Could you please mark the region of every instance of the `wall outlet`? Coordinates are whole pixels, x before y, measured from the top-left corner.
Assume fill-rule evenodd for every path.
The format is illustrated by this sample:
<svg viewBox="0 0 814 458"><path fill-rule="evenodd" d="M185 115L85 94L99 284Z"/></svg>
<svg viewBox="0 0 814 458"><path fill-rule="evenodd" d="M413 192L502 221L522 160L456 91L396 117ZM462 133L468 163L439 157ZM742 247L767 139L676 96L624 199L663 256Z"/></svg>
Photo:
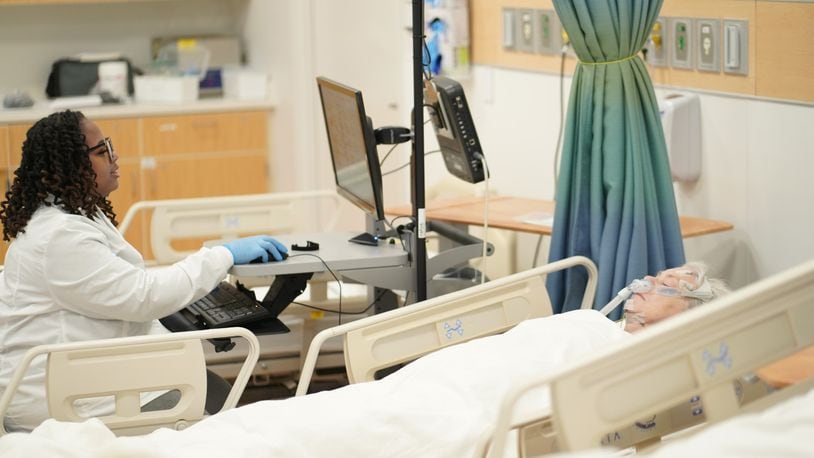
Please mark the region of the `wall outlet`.
<svg viewBox="0 0 814 458"><path fill-rule="evenodd" d="M543 54L556 55L560 53L562 47L561 30L561 26L558 18L553 10L536 10L535 27L536 25L536 41L537 45L536 49L538 53Z"/></svg>
<svg viewBox="0 0 814 458"><path fill-rule="evenodd" d="M647 51L646 56L646 61L648 65L655 67L664 67L668 66L669 44L670 43L668 22L666 18L658 18L652 27L651 32L645 47Z"/></svg>
<svg viewBox="0 0 814 458"><path fill-rule="evenodd" d="M687 18L671 18L669 22L670 26L670 35L671 39L670 54L671 65L675 68L692 69L693 67L692 41L693 36L692 31L692 21Z"/></svg>
<svg viewBox="0 0 814 458"><path fill-rule="evenodd" d="M516 32L515 49L520 52L535 53L535 15L534 10L528 9L523 9L521 10L516 10L515 16Z"/></svg>
<svg viewBox="0 0 814 458"><path fill-rule="evenodd" d="M502 32L503 30L502 39L502 45L504 49L511 50L515 49L515 28L516 24L515 17L515 10L506 8L502 10L502 17L503 25Z"/></svg>
<svg viewBox="0 0 814 458"><path fill-rule="evenodd" d="M721 47L720 32L721 21L717 19L696 19L694 31L695 33L695 41L696 68L701 71L715 72L719 73L721 69L720 60L720 51Z"/></svg>
<svg viewBox="0 0 814 458"><path fill-rule="evenodd" d="M723 19L723 72L731 74L748 75L749 71L748 46L749 46L748 25L748 21L743 20Z"/></svg>

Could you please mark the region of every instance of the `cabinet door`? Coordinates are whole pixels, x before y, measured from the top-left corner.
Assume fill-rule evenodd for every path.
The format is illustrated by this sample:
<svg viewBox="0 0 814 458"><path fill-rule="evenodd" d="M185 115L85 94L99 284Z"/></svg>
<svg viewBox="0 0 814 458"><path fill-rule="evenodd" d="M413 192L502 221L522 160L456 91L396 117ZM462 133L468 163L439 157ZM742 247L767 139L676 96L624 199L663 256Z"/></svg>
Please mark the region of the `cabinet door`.
<svg viewBox="0 0 814 458"><path fill-rule="evenodd" d="M122 223L129 208L136 202L142 200L141 195L142 183L141 164L136 160L122 160L119 164L119 188L109 195L109 199L113 205L119 223ZM144 237L145 230L144 225L145 218L144 211L137 215L124 234L126 239L136 248L140 251L144 248L145 244Z"/></svg>
<svg viewBox="0 0 814 458"><path fill-rule="evenodd" d="M13 124L9 126L8 131L8 160L10 170L16 169L19 166L21 157L22 145L26 137L26 134L32 123L26 123L24 124Z"/></svg>
<svg viewBox="0 0 814 458"><path fill-rule="evenodd" d="M0 176L2 176L4 185L3 188L3 195L10 185L10 181L12 177L9 165L9 128L6 126L0 126Z"/></svg>
<svg viewBox="0 0 814 458"><path fill-rule="evenodd" d="M248 151L265 152L267 147L267 113L262 111L243 112L160 117L149 117L143 119L144 135L144 154L157 156L195 153Z"/></svg>
<svg viewBox="0 0 814 458"><path fill-rule="evenodd" d="M116 151L120 158L135 157L140 154L138 120L134 118L126 118L122 119L109 119L93 120L97 125L105 136L110 137ZM12 124L9 128L9 145L10 149L9 158L9 162L14 169L20 164L22 145L26 137L27 132L34 123L23 123L21 124Z"/></svg>
<svg viewBox="0 0 814 458"><path fill-rule="evenodd" d="M155 169L145 171L145 200L248 194L267 192L266 154L247 153L213 157L184 157L160 159L155 160Z"/></svg>
<svg viewBox="0 0 814 458"><path fill-rule="evenodd" d="M104 136L109 137L120 160L131 158L137 158L140 154L140 145L139 138L138 119L132 118L126 118L122 119L103 119L94 121L101 130Z"/></svg>
<svg viewBox="0 0 814 458"><path fill-rule="evenodd" d="M7 191L10 185L11 172L10 172L8 155L9 131L8 126L0 126L0 177L2 177L3 185L2 189L3 193L2 200L5 200L5 191ZM4 263L4 258L7 250L8 242L2 240L0 236L0 264Z"/></svg>
<svg viewBox="0 0 814 458"><path fill-rule="evenodd" d="M218 196L263 193L268 191L267 184L266 154L251 153L243 154L236 153L227 156L211 157L194 157L162 158L155 160L155 168L151 170L143 170L145 183L145 200ZM193 250L200 247L205 239L191 238L174 241L172 246L179 250ZM153 259L149 244L149 235L146 235L143 253L146 259ZM149 216L144 227L149 227Z"/></svg>

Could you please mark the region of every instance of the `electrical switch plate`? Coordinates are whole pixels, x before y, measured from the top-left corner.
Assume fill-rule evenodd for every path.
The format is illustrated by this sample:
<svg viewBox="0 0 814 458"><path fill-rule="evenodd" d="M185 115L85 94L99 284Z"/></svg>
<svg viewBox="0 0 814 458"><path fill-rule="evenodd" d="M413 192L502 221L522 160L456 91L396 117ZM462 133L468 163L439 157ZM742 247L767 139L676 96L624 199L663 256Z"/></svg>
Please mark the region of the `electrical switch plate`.
<svg viewBox="0 0 814 458"><path fill-rule="evenodd" d="M715 72L719 73L721 69L720 60L720 20L716 19L695 19L695 34L696 68L701 71Z"/></svg>
<svg viewBox="0 0 814 458"><path fill-rule="evenodd" d="M726 73L742 75L748 75L749 71L748 52L748 21L744 20L723 19L723 71Z"/></svg>
<svg viewBox="0 0 814 458"><path fill-rule="evenodd" d="M522 52L535 53L535 43L534 10L528 9L523 9L521 10L516 10L515 18L516 30L516 50Z"/></svg>
<svg viewBox="0 0 814 458"><path fill-rule="evenodd" d="M502 43L504 49L511 50L515 48L515 9L502 9L503 25L503 34Z"/></svg>
<svg viewBox="0 0 814 458"><path fill-rule="evenodd" d="M675 68L692 69L692 52L693 48L692 43L692 24L690 19L686 18L671 18L669 22L670 26L671 47L670 51L671 65Z"/></svg>
<svg viewBox="0 0 814 458"><path fill-rule="evenodd" d="M645 48L647 50L646 59L648 65L655 67L666 67L668 64L669 46L669 31L666 18L658 18L654 24L649 38Z"/></svg>
<svg viewBox="0 0 814 458"><path fill-rule="evenodd" d="M536 10L536 17L535 21L537 42L537 52L541 54L549 54L554 55L559 54L562 46L560 24L558 17L553 10Z"/></svg>

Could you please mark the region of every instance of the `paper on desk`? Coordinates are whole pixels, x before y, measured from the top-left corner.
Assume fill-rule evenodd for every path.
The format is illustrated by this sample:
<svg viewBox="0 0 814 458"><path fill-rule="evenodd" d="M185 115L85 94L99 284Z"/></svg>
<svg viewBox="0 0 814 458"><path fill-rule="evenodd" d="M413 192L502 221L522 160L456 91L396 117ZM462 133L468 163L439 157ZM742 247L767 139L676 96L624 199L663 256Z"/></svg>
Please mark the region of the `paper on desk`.
<svg viewBox="0 0 814 458"><path fill-rule="evenodd" d="M543 226L553 226L553 214L544 212L534 212L515 217L515 219L523 223L536 225Z"/></svg>

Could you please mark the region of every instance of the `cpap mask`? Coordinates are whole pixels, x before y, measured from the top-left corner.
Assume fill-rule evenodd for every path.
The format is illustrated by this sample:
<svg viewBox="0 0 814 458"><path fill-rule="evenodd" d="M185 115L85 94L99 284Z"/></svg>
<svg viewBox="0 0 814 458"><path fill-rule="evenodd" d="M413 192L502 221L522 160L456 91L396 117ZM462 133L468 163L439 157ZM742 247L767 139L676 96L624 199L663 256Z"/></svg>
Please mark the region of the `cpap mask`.
<svg viewBox="0 0 814 458"><path fill-rule="evenodd" d="M606 316L634 294L652 293L668 297L685 297L703 301L710 300L713 296L711 286L704 276L698 279L699 286L692 290L690 283L683 281L679 281L679 287L658 286L648 279L640 279L634 280L628 285L619 291L615 297L599 311Z"/></svg>

